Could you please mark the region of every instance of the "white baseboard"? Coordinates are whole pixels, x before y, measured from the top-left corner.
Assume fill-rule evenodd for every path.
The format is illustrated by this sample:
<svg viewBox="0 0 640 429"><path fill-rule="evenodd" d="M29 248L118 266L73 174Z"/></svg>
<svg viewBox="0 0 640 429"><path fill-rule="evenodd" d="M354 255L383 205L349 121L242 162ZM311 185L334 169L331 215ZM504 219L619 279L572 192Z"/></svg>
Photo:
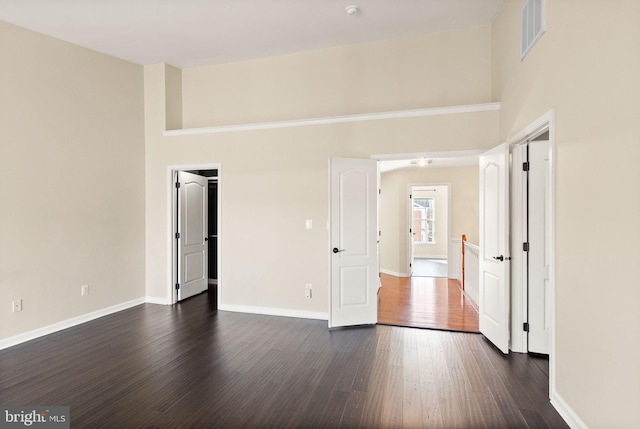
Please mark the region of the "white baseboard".
<svg viewBox="0 0 640 429"><path fill-rule="evenodd" d="M163 305L170 305L172 304L171 300L167 298L157 297L146 296L145 298L145 302L147 303Z"/></svg>
<svg viewBox="0 0 640 429"><path fill-rule="evenodd" d="M405 273L400 273L393 271L384 269L380 269L380 272L386 274L398 277L408 277L410 276Z"/></svg>
<svg viewBox="0 0 640 429"><path fill-rule="evenodd" d="M569 426L570 428L575 429L588 429L588 427L580 418L575 412L564 400L557 392L552 392L550 401L552 405Z"/></svg>
<svg viewBox="0 0 640 429"><path fill-rule="evenodd" d="M34 339L84 323L108 315L136 306L145 303L145 298L138 298L133 300L112 306L79 316L59 322L40 328L11 337L0 340L0 350L20 344Z"/></svg>
<svg viewBox="0 0 640 429"><path fill-rule="evenodd" d="M239 312L246 313L288 317L323 320L328 320L328 313L320 312L313 312L278 308L251 306L224 304L220 304L218 308L223 311Z"/></svg>
<svg viewBox="0 0 640 429"><path fill-rule="evenodd" d="M448 259L448 255L431 255L429 256L415 256L414 259L441 259L446 260Z"/></svg>

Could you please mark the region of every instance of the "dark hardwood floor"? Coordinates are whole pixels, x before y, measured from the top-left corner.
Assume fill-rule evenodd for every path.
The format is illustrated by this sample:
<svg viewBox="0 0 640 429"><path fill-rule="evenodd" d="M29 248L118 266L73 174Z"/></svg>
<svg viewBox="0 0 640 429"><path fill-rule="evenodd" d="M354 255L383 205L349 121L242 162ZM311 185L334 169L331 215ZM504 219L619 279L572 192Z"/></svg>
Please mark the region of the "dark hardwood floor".
<svg viewBox="0 0 640 429"><path fill-rule="evenodd" d="M470 428L558 428L567 427L548 401L548 379L544 371L546 360L521 354L501 355L482 335L384 326L328 330L326 321L298 319L216 311L206 293L174 306L146 304L4 350L0 351L0 405L71 405L71 423L73 428L286 428L290 427L363 428L389 427Z"/></svg>
<svg viewBox="0 0 640 429"><path fill-rule="evenodd" d="M386 274L381 274L382 287L378 295L378 323L391 325L437 329L471 332L479 332L478 312L472 302L462 292L459 281L454 279L429 277L398 277Z"/></svg>

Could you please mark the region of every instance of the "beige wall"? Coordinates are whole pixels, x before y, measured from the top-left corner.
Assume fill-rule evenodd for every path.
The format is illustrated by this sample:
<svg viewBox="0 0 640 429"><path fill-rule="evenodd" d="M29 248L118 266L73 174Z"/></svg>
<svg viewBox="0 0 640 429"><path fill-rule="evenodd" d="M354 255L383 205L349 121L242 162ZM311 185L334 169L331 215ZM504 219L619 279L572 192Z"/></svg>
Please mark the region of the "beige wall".
<svg viewBox="0 0 640 429"><path fill-rule="evenodd" d="M170 203L168 171L171 166L221 163L220 196L220 302L222 308L283 309L288 315L296 311L325 318L328 310L328 272L329 250L327 229L328 197L328 157L367 157L377 154L490 148L497 143L498 112L487 112L228 133L163 137L167 93L176 87L168 81L168 68L160 64L145 67L146 138L147 264L147 293L159 299L168 301L171 278L168 209ZM181 83L184 93L182 104L184 126L201 126L348 114L434 106L490 102L490 30L485 28L344 48L338 48L220 66L183 70ZM405 61L423 61L420 67L425 73L408 74L406 68L390 66L399 56ZM296 82L306 82L313 96L301 96ZM246 87L233 77L246 75L246 69L254 73ZM356 75L365 79L349 91L341 92ZM313 299L305 299L304 286L307 282L313 284ZM314 228L306 231L304 219L313 219ZM318 75L318 68L341 71ZM272 70L288 70L286 80ZM273 77L274 81L259 79L262 72ZM251 198L258 211L246 205L247 198ZM446 55L449 61L431 61ZM271 93L274 86L279 88L278 93ZM364 78L373 72L375 79ZM333 96L323 98L325 91ZM254 225L250 233L246 225Z"/></svg>
<svg viewBox="0 0 640 429"><path fill-rule="evenodd" d="M347 46L229 64L187 69L183 70L183 103L185 127L198 127L296 119L481 103L491 101L491 28L487 26L452 32L447 32L381 42Z"/></svg>
<svg viewBox="0 0 640 429"><path fill-rule="evenodd" d="M138 66L20 28L0 22L0 199L2 203L0 216L0 340L138 298L144 297L144 188L143 69ZM11 313L10 301L23 299L23 312ZM90 285L90 296L80 297L80 287L85 284Z"/></svg>
<svg viewBox="0 0 640 429"><path fill-rule="evenodd" d="M403 275L407 275L407 245L405 233L408 229L407 222L407 188L408 184L425 183L449 183L451 196L451 237L458 237L465 233L469 242L478 243L478 228L479 174L477 165L464 167L440 168L413 168L390 171L381 175L380 218L380 226L382 233L380 241L380 264L382 269Z"/></svg>
<svg viewBox="0 0 640 429"><path fill-rule="evenodd" d="M640 425L637 407L640 402L640 313L636 306L640 300L638 252L637 244L640 240L640 187L638 120L640 114L640 4L637 0L603 1L547 0L547 32L522 63L519 59L519 18L522 1L509 1L493 25L493 52L494 98L502 102L500 140L507 139L550 109L555 110L555 193L556 315L555 368L557 393L590 428L631 428ZM603 203L601 210L590 210L596 200ZM602 225L597 235L592 234L595 225Z"/></svg>

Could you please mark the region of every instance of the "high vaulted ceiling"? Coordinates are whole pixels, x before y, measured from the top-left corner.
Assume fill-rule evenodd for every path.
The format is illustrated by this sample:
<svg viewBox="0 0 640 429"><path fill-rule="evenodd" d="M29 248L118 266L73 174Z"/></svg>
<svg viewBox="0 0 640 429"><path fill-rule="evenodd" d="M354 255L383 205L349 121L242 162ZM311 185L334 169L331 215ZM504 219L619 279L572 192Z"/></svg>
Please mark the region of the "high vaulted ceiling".
<svg viewBox="0 0 640 429"><path fill-rule="evenodd" d="M142 65L164 62L181 68L238 61L317 49L383 40L490 24L506 0L0 0L0 19L39 32ZM344 9L353 3L359 7L359 13L349 16Z"/></svg>

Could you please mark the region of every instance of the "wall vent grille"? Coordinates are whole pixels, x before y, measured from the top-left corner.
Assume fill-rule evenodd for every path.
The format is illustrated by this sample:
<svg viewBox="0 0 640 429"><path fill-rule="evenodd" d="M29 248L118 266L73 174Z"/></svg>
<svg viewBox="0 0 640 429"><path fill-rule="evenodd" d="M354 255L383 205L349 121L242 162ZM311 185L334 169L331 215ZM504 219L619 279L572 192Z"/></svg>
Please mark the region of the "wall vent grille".
<svg viewBox="0 0 640 429"><path fill-rule="evenodd" d="M544 0L527 0L522 9L521 32L521 60L523 60L543 34L545 30L544 13Z"/></svg>

